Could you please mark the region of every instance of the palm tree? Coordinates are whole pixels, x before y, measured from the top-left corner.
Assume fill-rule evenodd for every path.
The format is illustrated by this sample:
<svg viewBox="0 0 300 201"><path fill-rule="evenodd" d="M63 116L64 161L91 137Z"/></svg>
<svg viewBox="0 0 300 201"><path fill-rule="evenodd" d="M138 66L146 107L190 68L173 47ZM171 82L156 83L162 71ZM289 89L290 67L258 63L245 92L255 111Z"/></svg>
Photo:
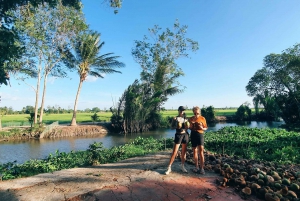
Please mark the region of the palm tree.
<svg viewBox="0 0 300 201"><path fill-rule="evenodd" d="M104 74L117 73L122 73L114 69L126 66L124 63L118 61L119 56L113 56L112 57L113 53L109 53L101 55L99 55L100 51L104 44L104 42L100 42L100 34L96 32L91 32L82 34L78 39L74 47L75 55L69 49L62 50L64 57L64 62L69 68L76 69L78 73L79 77L79 84L76 96L75 101L72 120L70 125L73 126L77 125L76 122L76 116L77 104L82 85L86 79L88 75L97 77L104 78L101 74L106 73Z"/></svg>

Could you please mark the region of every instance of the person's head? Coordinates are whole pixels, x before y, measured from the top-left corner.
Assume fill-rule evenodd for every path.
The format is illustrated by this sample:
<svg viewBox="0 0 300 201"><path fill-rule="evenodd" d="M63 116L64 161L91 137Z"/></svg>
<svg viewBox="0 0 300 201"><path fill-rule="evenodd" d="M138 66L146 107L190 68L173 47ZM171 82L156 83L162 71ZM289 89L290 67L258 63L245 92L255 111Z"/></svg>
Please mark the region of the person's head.
<svg viewBox="0 0 300 201"><path fill-rule="evenodd" d="M194 115L201 115L201 112L200 107L196 106L194 108L193 106L193 111Z"/></svg>
<svg viewBox="0 0 300 201"><path fill-rule="evenodd" d="M178 111L180 113L184 113L182 112L186 110L185 109L184 106L179 106Z"/></svg>

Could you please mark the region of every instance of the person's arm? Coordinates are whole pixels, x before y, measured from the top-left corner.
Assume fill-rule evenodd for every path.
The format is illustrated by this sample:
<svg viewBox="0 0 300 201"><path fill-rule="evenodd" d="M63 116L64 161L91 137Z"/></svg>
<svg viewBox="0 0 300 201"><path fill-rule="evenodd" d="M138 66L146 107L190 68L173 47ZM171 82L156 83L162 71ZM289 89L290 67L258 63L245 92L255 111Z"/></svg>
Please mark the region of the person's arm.
<svg viewBox="0 0 300 201"><path fill-rule="evenodd" d="M176 118L175 116L172 120L171 127L171 129L175 129L177 125L176 124Z"/></svg>
<svg viewBox="0 0 300 201"><path fill-rule="evenodd" d="M207 125L206 120L207 119L203 118L203 122L200 123L200 128L205 131L208 129Z"/></svg>
<svg viewBox="0 0 300 201"><path fill-rule="evenodd" d="M190 127L190 122L188 117L185 117L185 127L186 129L190 129L191 125Z"/></svg>
<svg viewBox="0 0 300 201"><path fill-rule="evenodd" d="M188 118L189 123L190 125L189 124L189 129L192 130L194 122L193 121L193 117L189 117L191 118Z"/></svg>

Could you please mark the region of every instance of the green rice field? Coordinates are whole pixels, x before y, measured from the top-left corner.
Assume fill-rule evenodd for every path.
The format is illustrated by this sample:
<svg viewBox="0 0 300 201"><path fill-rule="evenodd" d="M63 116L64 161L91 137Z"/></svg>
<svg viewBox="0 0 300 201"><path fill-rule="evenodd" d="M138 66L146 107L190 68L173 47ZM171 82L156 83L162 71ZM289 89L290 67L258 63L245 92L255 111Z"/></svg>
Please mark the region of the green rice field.
<svg viewBox="0 0 300 201"><path fill-rule="evenodd" d="M237 110L238 109L215 109L215 115L218 116L230 116L235 114ZM175 116L179 113L178 112L177 110L165 110L167 111L162 111L163 118L164 117L171 116ZM191 116L193 116L193 113L191 109L190 110L186 110L185 112L188 117Z"/></svg>
<svg viewBox="0 0 300 201"><path fill-rule="evenodd" d="M4 127L9 126L20 126L25 125L23 126L29 125L29 121L28 120L29 114L16 114L14 115L3 115L1 119L3 128ZM65 113L63 114L44 114L43 118L43 122L46 124L50 124L56 121L59 121L59 124L66 124L70 123L72 117L72 113ZM92 122L91 117L94 113L77 113L77 123ZM236 109L215 109L216 115L217 116L226 116L233 115L236 111ZM106 122L110 121L111 113L112 112L100 112L98 113L97 113L101 122ZM176 110L166 110L161 112L163 117L171 116L176 116L179 112ZM191 116L193 115L192 110L186 110L186 112L187 116Z"/></svg>

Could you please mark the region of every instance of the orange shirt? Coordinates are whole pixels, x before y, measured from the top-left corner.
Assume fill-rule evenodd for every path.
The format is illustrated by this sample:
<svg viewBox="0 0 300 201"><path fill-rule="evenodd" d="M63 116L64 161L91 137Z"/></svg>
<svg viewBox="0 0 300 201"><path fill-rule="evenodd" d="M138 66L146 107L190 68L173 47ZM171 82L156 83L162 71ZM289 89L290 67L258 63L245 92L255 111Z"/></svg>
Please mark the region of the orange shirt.
<svg viewBox="0 0 300 201"><path fill-rule="evenodd" d="M201 122L202 123L204 128L208 128L207 127L206 119L202 116L199 116L198 118L195 116L191 116L193 117L189 118L190 125L190 129L196 131L200 133L204 133L204 129L203 131L199 126Z"/></svg>

